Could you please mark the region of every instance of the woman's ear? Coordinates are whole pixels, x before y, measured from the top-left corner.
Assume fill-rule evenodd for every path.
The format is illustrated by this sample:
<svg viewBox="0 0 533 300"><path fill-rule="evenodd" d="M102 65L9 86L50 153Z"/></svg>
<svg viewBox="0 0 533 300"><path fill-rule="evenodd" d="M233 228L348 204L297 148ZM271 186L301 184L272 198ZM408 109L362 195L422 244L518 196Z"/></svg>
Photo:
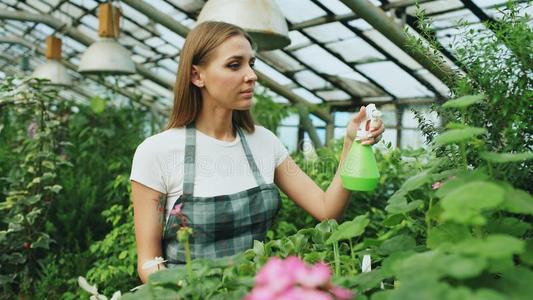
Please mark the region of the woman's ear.
<svg viewBox="0 0 533 300"><path fill-rule="evenodd" d="M191 71L191 83L200 88L204 87L204 82L201 75L199 66L193 65Z"/></svg>

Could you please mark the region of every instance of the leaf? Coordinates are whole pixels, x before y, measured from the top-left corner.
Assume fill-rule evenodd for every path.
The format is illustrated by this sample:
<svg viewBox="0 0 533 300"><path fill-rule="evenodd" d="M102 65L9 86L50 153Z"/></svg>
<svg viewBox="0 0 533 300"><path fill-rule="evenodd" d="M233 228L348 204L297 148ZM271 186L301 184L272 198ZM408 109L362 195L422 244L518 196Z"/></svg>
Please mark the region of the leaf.
<svg viewBox="0 0 533 300"><path fill-rule="evenodd" d="M94 113L98 114L102 113L105 109L106 105L106 102L101 98L99 97L95 97L91 99L91 103L90 104L91 108Z"/></svg>
<svg viewBox="0 0 533 300"><path fill-rule="evenodd" d="M483 257L496 259L510 257L515 254L519 254L524 252L526 246L525 242L517 238L506 235L496 234L488 236L484 239L473 238L464 240L453 247L453 250L461 253Z"/></svg>
<svg viewBox="0 0 533 300"><path fill-rule="evenodd" d="M481 214L482 211L491 208L497 207L504 199L504 189L497 185L489 182L481 181L473 181L465 184L457 188L452 191L442 199L441 205L443 209L442 218L444 220L451 220L462 224L483 225L487 222Z"/></svg>
<svg viewBox="0 0 533 300"><path fill-rule="evenodd" d="M468 238L472 238L469 229L465 226L460 224L452 223L445 223L431 229L428 233L428 237L426 242L429 249L434 249L444 244L456 243Z"/></svg>
<svg viewBox="0 0 533 300"><path fill-rule="evenodd" d="M530 152L512 153L501 153L491 152L483 151L485 152L480 152L480 157L485 160L495 163L521 162L533 159L533 152L529 151Z"/></svg>
<svg viewBox="0 0 533 300"><path fill-rule="evenodd" d="M445 258L446 262L446 272L451 276L458 279L463 279L475 277L481 274L487 265L487 261L485 258L476 256L469 256L455 255L451 254Z"/></svg>
<svg viewBox="0 0 533 300"><path fill-rule="evenodd" d="M366 227L369 223L369 218L365 215L357 216L354 220L345 222L339 225L339 226L328 239L325 244L331 244L337 242L341 240L346 240L361 235Z"/></svg>
<svg viewBox="0 0 533 300"><path fill-rule="evenodd" d="M385 210L390 213L397 214L404 214L412 211L418 208L423 207L423 201L421 200L415 200L411 202L407 203L407 202L404 197L402 202L402 200L401 200L390 203L386 206Z"/></svg>
<svg viewBox="0 0 533 300"><path fill-rule="evenodd" d="M378 287L381 281L382 281L388 277L382 270L378 269L377 270L373 270L369 272L364 272L357 275L356 276L354 282L358 287L358 289L364 292L365 291Z"/></svg>
<svg viewBox="0 0 533 300"><path fill-rule="evenodd" d="M414 190L418 188L427 183L432 181L432 177L431 172L432 174L433 169L428 169L416 175L411 177L405 181L401 187L391 198L391 199L395 197L395 195L403 195L410 191Z"/></svg>
<svg viewBox="0 0 533 300"><path fill-rule="evenodd" d="M454 129L448 130L444 132L437 136L434 140L436 144L441 146L444 145L457 143L465 141L479 135L486 133L486 129L482 128L474 127L469 127L462 129Z"/></svg>
<svg viewBox="0 0 533 300"><path fill-rule="evenodd" d="M533 273L532 271L521 266L517 266L504 273L499 280L494 280L494 285L492 285L496 290L501 291L506 295L506 299L521 300L529 300L533 292L533 285L531 284L533 281Z"/></svg>
<svg viewBox="0 0 533 300"><path fill-rule="evenodd" d="M505 200L502 206L503 209L510 212L522 214L526 214L533 215L533 197L528 193L522 190L514 188L510 186L506 188L505 195Z"/></svg>
<svg viewBox="0 0 533 300"><path fill-rule="evenodd" d="M467 95L456 99L450 100L443 104L442 107L447 108L464 108L480 102L486 97L482 94L478 94L476 95Z"/></svg>
<svg viewBox="0 0 533 300"><path fill-rule="evenodd" d="M49 249L50 237L45 233L40 233L40 234L36 241L31 244L31 248L40 248Z"/></svg>
<svg viewBox="0 0 533 300"><path fill-rule="evenodd" d="M505 218L500 218L492 221L487 225L487 229L489 233L495 233L508 234L519 238L523 236L526 232L532 228L532 224L524 222L519 219L512 217L503 217Z"/></svg>
<svg viewBox="0 0 533 300"><path fill-rule="evenodd" d="M97 295L98 293L98 291L96 285L90 285L84 277L80 276L78 278L78 284L80 287L81 288L86 291L92 295Z"/></svg>
<svg viewBox="0 0 533 300"><path fill-rule="evenodd" d="M57 194L61 191L62 187L63 186L58 185L55 185L51 186L47 186L43 189L51 191L52 193L56 193Z"/></svg>
<svg viewBox="0 0 533 300"><path fill-rule="evenodd" d="M402 251L410 250L416 248L416 243L413 237L406 235L398 235L384 241L381 245L377 250L380 255L386 255Z"/></svg>
<svg viewBox="0 0 533 300"><path fill-rule="evenodd" d="M520 259L524 262L530 266L533 266L533 239L527 239L529 240L525 240L526 246L526 250L520 255Z"/></svg>
<svg viewBox="0 0 533 300"><path fill-rule="evenodd" d="M395 214L390 216L389 216L383 221L383 225L386 226L390 227L394 226L398 224L405 219L405 216L402 214Z"/></svg>

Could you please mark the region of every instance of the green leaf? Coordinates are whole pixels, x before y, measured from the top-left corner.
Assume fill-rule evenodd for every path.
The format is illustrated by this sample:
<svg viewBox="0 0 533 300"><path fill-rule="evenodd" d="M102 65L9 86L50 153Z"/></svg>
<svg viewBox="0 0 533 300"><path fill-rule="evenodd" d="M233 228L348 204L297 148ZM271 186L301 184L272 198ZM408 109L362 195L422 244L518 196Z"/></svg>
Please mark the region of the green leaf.
<svg viewBox="0 0 533 300"><path fill-rule="evenodd" d="M428 169L414 176L413 176L406 180L399 190L391 197L391 201L395 196L396 195L403 195L410 191L417 189L423 185L427 183L432 181L432 173L433 169Z"/></svg>
<svg viewBox="0 0 533 300"><path fill-rule="evenodd" d="M443 198L441 204L443 211L442 215L443 220L451 220L462 224L483 225L486 223L486 219L481 214L482 211L490 208L496 208L504 199L504 189L497 185L489 182L479 181L473 181L465 184L455 189Z"/></svg>
<svg viewBox="0 0 533 300"><path fill-rule="evenodd" d="M49 249L50 237L45 233L40 233L40 234L36 241L31 244L31 248L40 248Z"/></svg>
<svg viewBox="0 0 533 300"><path fill-rule="evenodd" d="M480 102L486 97L482 94L478 94L476 95L469 95L461 97L456 99L450 100L443 104L442 107L447 108L464 108Z"/></svg>
<svg viewBox="0 0 533 300"><path fill-rule="evenodd" d="M493 287L497 290L501 292L506 295L506 299L521 300L529 300L533 292L533 271L532 271L521 266L517 266L504 273L499 280L494 280Z"/></svg>
<svg viewBox="0 0 533 300"><path fill-rule="evenodd" d="M486 129L482 128L472 127L468 127L463 129L454 129L448 130L444 132L437 136L434 140L437 145L444 145L457 143L465 141L470 139L478 135L486 133Z"/></svg>
<svg viewBox="0 0 533 300"><path fill-rule="evenodd" d="M481 274L487 265L487 261L485 258L476 256L469 256L455 255L451 254L445 258L446 262L446 272L451 276L458 279L463 279L475 277Z"/></svg>
<svg viewBox="0 0 533 300"><path fill-rule="evenodd" d="M361 235L366 227L369 223L369 218L365 215L357 216L354 220L345 222L339 225L336 231L330 236L326 242L326 244L331 244L337 242L341 240L346 240Z"/></svg>
<svg viewBox="0 0 533 300"><path fill-rule="evenodd" d="M480 157L485 160L495 163L521 162L533 159L533 152L511 153L504 153L488 152L484 151L486 152L480 152Z"/></svg>
<svg viewBox="0 0 533 300"><path fill-rule="evenodd" d="M365 291L378 287L381 281L382 281L388 277L382 270L378 269L377 270L373 270L369 272L366 272L356 275L354 282L358 287L358 289L364 292Z"/></svg>
<svg viewBox="0 0 533 300"><path fill-rule="evenodd" d="M377 250L380 255L386 255L402 251L405 251L413 249L416 247L416 243L413 237L406 235L398 235L384 241L381 245Z"/></svg>
<svg viewBox="0 0 533 300"><path fill-rule="evenodd" d="M128 255L128 251L125 250L121 252L118 257L120 260L125 259Z"/></svg>
<svg viewBox="0 0 533 300"><path fill-rule="evenodd" d="M503 204L503 209L510 212L522 214L526 214L533 215L533 197L528 193L522 190L516 189L512 187L508 187L505 191L505 201Z"/></svg>
<svg viewBox="0 0 533 300"><path fill-rule="evenodd" d="M95 97L91 99L91 103L90 104L91 108L94 113L98 114L102 113L105 109L106 105L106 102L101 98L99 97Z"/></svg>
<svg viewBox="0 0 533 300"><path fill-rule="evenodd" d="M507 235L496 234L487 236L485 239L477 239L473 238L464 240L453 247L453 250L461 253L483 257L496 259L510 257L515 254L523 253L526 245L524 241Z"/></svg>
<svg viewBox="0 0 533 300"><path fill-rule="evenodd" d="M391 227L396 225L400 223L405 219L405 216L402 214L396 214L388 216L383 222L383 225L386 226Z"/></svg>
<svg viewBox="0 0 533 300"><path fill-rule="evenodd" d="M423 207L423 201L421 200L415 200L409 203L404 199L406 198L401 199L399 198L395 198L399 200L397 200L388 204L385 209L388 212L394 214L404 214L412 211L418 208Z"/></svg>
<svg viewBox="0 0 533 300"><path fill-rule="evenodd" d="M452 243L456 243L468 238L472 238L469 229L465 226L460 224L452 223L445 223L431 229L428 233L427 248L434 249L442 245Z"/></svg>
<svg viewBox="0 0 533 300"><path fill-rule="evenodd" d="M61 191L62 187L63 186L57 185L52 185L54 186L49 186L45 187L45 190L48 190L52 192L52 193L56 193L57 194Z"/></svg>
<svg viewBox="0 0 533 300"><path fill-rule="evenodd" d="M499 218L488 223L487 226L487 231L490 233L495 233L508 234L519 238L523 236L526 232L532 228L532 225L521 220L513 217L505 217L503 218Z"/></svg>
<svg viewBox="0 0 533 300"><path fill-rule="evenodd" d="M521 261L522 261L529 265L529 266L533 266L533 239L527 239L529 240L525 240L526 245L526 249L520 256Z"/></svg>

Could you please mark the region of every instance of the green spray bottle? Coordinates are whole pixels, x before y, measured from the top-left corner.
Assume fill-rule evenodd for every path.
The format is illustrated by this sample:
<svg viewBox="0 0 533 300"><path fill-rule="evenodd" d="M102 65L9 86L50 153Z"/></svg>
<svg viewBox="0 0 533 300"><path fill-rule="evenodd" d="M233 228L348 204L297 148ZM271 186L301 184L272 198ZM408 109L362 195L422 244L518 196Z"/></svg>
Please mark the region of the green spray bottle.
<svg viewBox="0 0 533 300"><path fill-rule="evenodd" d="M381 118L381 113L373 103L366 106L366 117L361 123L360 128L345 159L344 165L342 167L340 174L343 186L348 190L359 191L371 191L375 189L379 181L380 176L374 154L371 145L362 145L361 141L366 135L370 133L370 129L377 125L377 120Z"/></svg>

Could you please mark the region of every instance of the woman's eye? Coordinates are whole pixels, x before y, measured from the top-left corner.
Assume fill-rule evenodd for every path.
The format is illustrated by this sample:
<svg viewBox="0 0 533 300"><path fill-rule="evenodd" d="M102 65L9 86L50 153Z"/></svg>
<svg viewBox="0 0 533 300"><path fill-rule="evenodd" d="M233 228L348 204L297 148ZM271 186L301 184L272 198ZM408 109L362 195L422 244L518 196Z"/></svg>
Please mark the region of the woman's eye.
<svg viewBox="0 0 533 300"><path fill-rule="evenodd" d="M255 63L251 63L250 66L252 69L255 67Z"/></svg>
<svg viewBox="0 0 533 300"><path fill-rule="evenodd" d="M228 65L228 67L232 68L230 69L235 69L239 68L240 65L238 63L232 64Z"/></svg>

